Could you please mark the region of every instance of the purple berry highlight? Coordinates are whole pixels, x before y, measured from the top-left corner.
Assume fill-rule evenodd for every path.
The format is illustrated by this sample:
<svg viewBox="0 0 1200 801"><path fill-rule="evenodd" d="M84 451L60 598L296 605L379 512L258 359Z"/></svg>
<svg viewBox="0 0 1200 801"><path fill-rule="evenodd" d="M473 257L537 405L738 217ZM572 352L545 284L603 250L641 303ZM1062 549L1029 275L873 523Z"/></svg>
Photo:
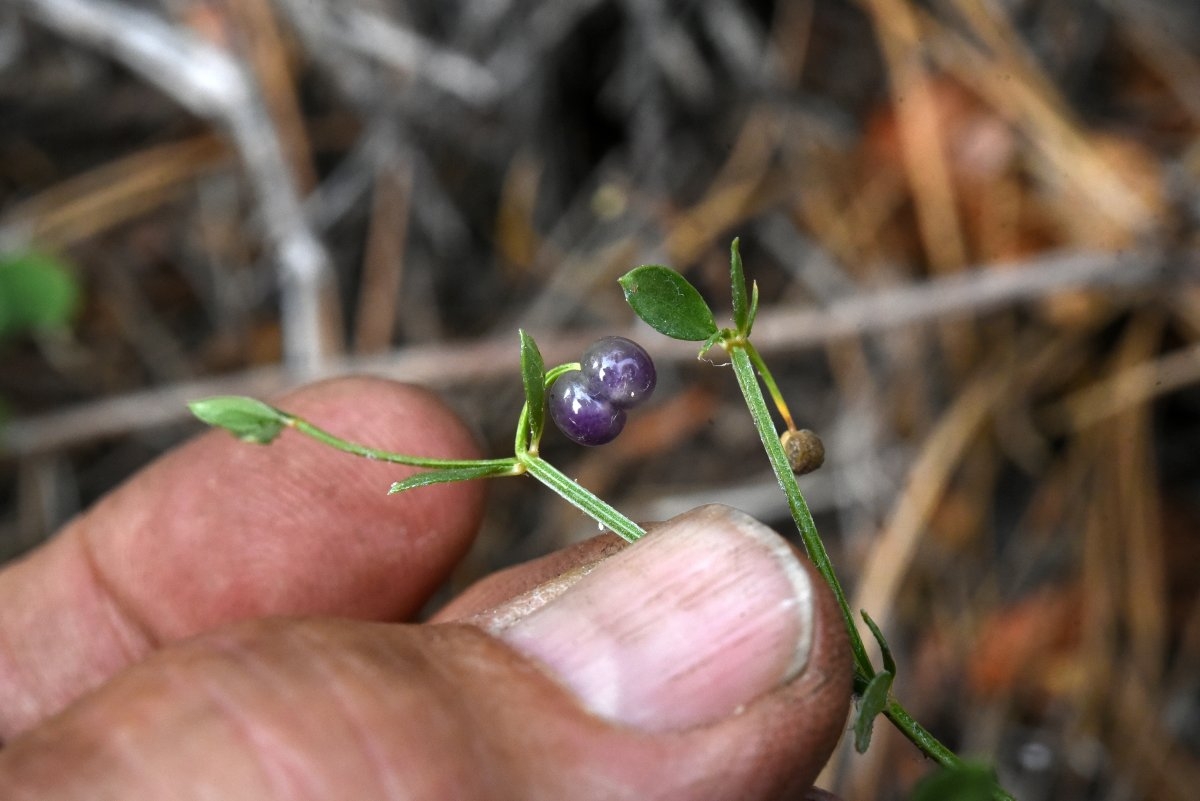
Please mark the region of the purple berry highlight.
<svg viewBox="0 0 1200 801"><path fill-rule="evenodd" d="M652 393L656 384L656 371L651 357L640 345L624 337L610 336L598 340L587 349L580 361L583 375L591 382L594 392L620 409L632 408L647 399Z"/></svg>
<svg viewBox="0 0 1200 801"><path fill-rule="evenodd" d="M576 443L587 446L595 446L605 444L613 440L623 429L626 419L626 412L597 393L594 384L580 371L571 371L559 376L552 385L547 396L548 410L553 421L563 434Z"/></svg>

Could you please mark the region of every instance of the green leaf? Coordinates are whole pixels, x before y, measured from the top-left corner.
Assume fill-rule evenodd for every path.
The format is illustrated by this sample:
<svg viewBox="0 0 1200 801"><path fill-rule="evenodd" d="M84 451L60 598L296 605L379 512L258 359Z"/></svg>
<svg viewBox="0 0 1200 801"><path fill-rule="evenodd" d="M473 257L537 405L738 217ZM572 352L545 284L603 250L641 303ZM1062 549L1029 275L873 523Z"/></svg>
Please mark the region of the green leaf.
<svg viewBox="0 0 1200 801"><path fill-rule="evenodd" d="M742 335L746 335L750 319L750 313L746 281L744 276L743 263L740 255L739 244L739 239L735 238L731 244L731 279L733 318L736 330Z"/></svg>
<svg viewBox="0 0 1200 801"><path fill-rule="evenodd" d="M529 442L535 445L539 442L543 432L545 419L545 373L544 362L536 343L524 330L520 330L521 367L522 377L528 412Z"/></svg>
<svg viewBox="0 0 1200 801"><path fill-rule="evenodd" d="M432 470L417 473L402 481L393 483L388 494L394 494L417 488L438 484L509 475L514 475L515 459L499 464L495 464Z"/></svg>
<svg viewBox="0 0 1200 801"><path fill-rule="evenodd" d="M745 330L742 335L749 338L758 312L759 302L759 288L757 282L755 281L751 283L751 300Z"/></svg>
<svg viewBox="0 0 1200 801"><path fill-rule="evenodd" d="M877 624L871 618L865 610L859 610L866 624L880 647L883 662L884 670L893 675L897 675L897 671L895 661L889 646Z"/></svg>
<svg viewBox="0 0 1200 801"><path fill-rule="evenodd" d="M253 398L241 396L219 396L195 401L188 404L190 410L198 418L209 425L226 429L242 440L259 444L267 444L274 440L289 423L290 419L285 413Z"/></svg>
<svg viewBox="0 0 1200 801"><path fill-rule="evenodd" d="M988 801L993 798L997 787L995 776L990 767L984 764L975 762L966 762L960 765L942 769L927 776L918 783L910 797L910 801Z"/></svg>
<svg viewBox="0 0 1200 801"><path fill-rule="evenodd" d="M32 331L63 328L70 322L80 305L81 289L71 270L62 262L48 255L31 252L24 252L0 257L0 336L8 336Z"/></svg>
<svg viewBox="0 0 1200 801"><path fill-rule="evenodd" d="M872 736L874 720L883 710L887 703L889 693L894 676L886 671L881 671L872 678L862 696L860 701L858 715L854 725L855 737L855 748L860 754L866 752Z"/></svg>
<svg viewBox="0 0 1200 801"><path fill-rule="evenodd" d="M667 267L656 265L646 265L634 269L618 279L627 301L639 317L660 333L673 338L688 341L704 341L718 331L712 312L699 293L681 274Z"/></svg>

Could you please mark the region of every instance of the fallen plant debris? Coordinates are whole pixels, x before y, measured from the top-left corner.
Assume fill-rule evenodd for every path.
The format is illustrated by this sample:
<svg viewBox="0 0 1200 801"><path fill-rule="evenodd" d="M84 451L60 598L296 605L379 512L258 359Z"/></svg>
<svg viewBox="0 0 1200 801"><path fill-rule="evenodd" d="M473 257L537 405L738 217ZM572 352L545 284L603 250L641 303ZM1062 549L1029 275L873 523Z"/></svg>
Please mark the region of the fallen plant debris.
<svg viewBox="0 0 1200 801"><path fill-rule="evenodd" d="M794 2L526 2L494 5L271 1L18 0L0 22L0 257L46 252L78 282L79 305L65 331L19 331L0 344L0 396L5 412L0 554L14 558L194 428L186 420L185 401L209 395L270 396L318 377L368 370L443 390L493 453L511 448L511 409L521 405L512 330L524 325L553 365L576 359L597 336L615 333L641 342L657 365L659 389L610 446L586 450L548 439L541 454L635 520L657 519L718 499L788 531L790 514L748 428L723 424L741 402L722 372L694 362L695 350L650 335L608 288L632 263L670 263L715 307L728 290L726 243L736 234L763 293L753 338L802 427L820 433L826 461L803 485L854 609L868 609L903 669L895 693L952 749L995 765L1004 786L1020 799L1191 798L1200 779L1200 710L1193 683L1200 661L1196 567L1200 264L1197 134L1200 129L1200 11L1193 2L1030 3ZM516 482L496 482L488 521L455 584L564 545L596 526ZM866 755L835 758L826 785L848 798L904 798L930 767L879 726ZM743 468L734 483L711 455Z"/></svg>

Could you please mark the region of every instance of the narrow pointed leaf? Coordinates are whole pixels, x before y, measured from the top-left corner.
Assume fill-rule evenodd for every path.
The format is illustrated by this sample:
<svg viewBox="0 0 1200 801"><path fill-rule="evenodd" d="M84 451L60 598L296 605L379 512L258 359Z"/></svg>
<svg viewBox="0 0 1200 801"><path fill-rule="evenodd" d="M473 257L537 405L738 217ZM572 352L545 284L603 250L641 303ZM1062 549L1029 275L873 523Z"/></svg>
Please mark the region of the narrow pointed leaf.
<svg viewBox="0 0 1200 801"><path fill-rule="evenodd" d="M515 459L505 464L494 464L438 470L431 470L417 473L402 481L393 483L388 494L394 494L417 488L438 484L501 476L514 474Z"/></svg>
<svg viewBox="0 0 1200 801"><path fill-rule="evenodd" d="M735 238L731 245L731 280L733 319L736 330L743 335L747 332L750 321L750 310L747 289L742 260L739 248L739 239Z"/></svg>
<svg viewBox="0 0 1200 801"><path fill-rule="evenodd" d="M895 676L897 672L895 661L889 646L881 631L877 625L865 610L859 610L866 624L879 645L881 652L884 670Z"/></svg>
<svg viewBox="0 0 1200 801"><path fill-rule="evenodd" d="M866 752L872 736L874 721L887 705L888 697L893 678L892 674L886 671L881 671L872 678L862 696L860 701L858 715L854 725L855 739L855 748L860 754Z"/></svg>
<svg viewBox="0 0 1200 801"><path fill-rule="evenodd" d="M637 268L624 275L619 281L627 301L639 317L660 333L673 338L688 341L704 341L718 331L712 312L697 290L679 273L667 267L656 265L646 265Z"/></svg>
<svg viewBox="0 0 1200 801"><path fill-rule="evenodd" d="M743 335L747 337L750 335L758 312L759 302L759 287L755 280L751 285L751 298L747 321Z"/></svg>
<svg viewBox="0 0 1200 801"><path fill-rule="evenodd" d="M528 412L529 442L537 443L542 436L545 418L545 373L544 362L534 339L523 330L519 331L521 355L521 371Z"/></svg>
<svg viewBox="0 0 1200 801"><path fill-rule="evenodd" d="M279 410L253 398L241 396L218 396L191 402L188 407L196 417L210 425L226 429L242 440L259 444L267 444L274 440L288 424L290 418Z"/></svg>

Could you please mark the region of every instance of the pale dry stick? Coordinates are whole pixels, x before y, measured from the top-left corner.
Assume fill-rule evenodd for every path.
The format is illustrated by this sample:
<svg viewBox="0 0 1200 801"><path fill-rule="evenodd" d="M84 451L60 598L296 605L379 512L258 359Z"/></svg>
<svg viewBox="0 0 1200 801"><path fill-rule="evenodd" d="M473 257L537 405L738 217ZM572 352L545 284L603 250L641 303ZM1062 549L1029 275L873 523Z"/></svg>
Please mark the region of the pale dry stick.
<svg viewBox="0 0 1200 801"><path fill-rule="evenodd" d="M1130 796L1154 799L1158 801L1194 801L1200 781L1200 764L1193 751L1183 743L1179 732L1171 730L1169 721L1178 714L1171 709L1171 699L1164 698L1157 684L1148 684L1123 660L1119 660L1117 673L1110 685L1106 685L1104 705L1114 719L1108 745L1115 761L1122 764L1122 776L1132 776L1134 785L1143 792L1132 791Z"/></svg>
<svg viewBox="0 0 1200 801"><path fill-rule="evenodd" d="M960 2L961 9L975 24L975 32L1000 48L1000 55L990 56L971 41L927 14L918 13L929 56L950 74L978 93L1003 117L1024 134L1032 146L1042 154L1053 169L1044 172L1050 185L1065 184L1072 187L1113 225L1123 230L1142 230L1153 223L1153 211L1107 163L1069 112L1066 103L1034 64L1016 55L1011 43L1018 36L1004 18L986 13L982 3Z"/></svg>
<svg viewBox="0 0 1200 801"><path fill-rule="evenodd" d="M713 248L716 241L725 236L725 231L750 216L747 212L760 198L762 184L772 167L772 157L785 141L786 127L773 110L765 106L758 106L750 112L741 128L728 157L720 167L702 199L679 215L670 223L663 247L671 264L689 264Z"/></svg>
<svg viewBox="0 0 1200 801"><path fill-rule="evenodd" d="M496 217L496 248L505 260L521 271L532 270L535 258L546 244L535 223L535 214L538 190L543 176L545 164L540 156L524 150L513 155L505 171Z"/></svg>
<svg viewBox="0 0 1200 801"><path fill-rule="evenodd" d="M311 145L296 90L297 82L277 16L271 5L271 0L223 0L222 5L236 27L237 41L245 45L245 57L261 86L264 103L278 133L284 155L301 195L307 195L316 186L318 179Z"/></svg>
<svg viewBox="0 0 1200 801"><path fill-rule="evenodd" d="M1195 121L1200 122L1200 63L1194 43L1191 48L1177 38L1181 34L1186 37L1186 25L1172 31L1166 19L1152 19L1156 10L1161 16L1171 12L1166 5L1149 4L1141 0L1107 0L1105 4L1122 23L1116 29L1129 39L1145 63L1170 90Z"/></svg>
<svg viewBox="0 0 1200 801"><path fill-rule="evenodd" d="M404 246L407 236L412 186L411 172L401 164L384 163L377 166L363 269L362 285L359 293L355 323L354 352L359 355L387 350L392 340L396 322L397 305L403 280Z"/></svg>
<svg viewBox="0 0 1200 801"><path fill-rule="evenodd" d="M363 56L399 72L413 75L442 91L473 107L489 107L501 98L500 86L490 70L466 55L438 45L392 19L349 3L340 3L333 7L319 0L276 0L281 9L287 14L307 41L310 52L323 53L326 63L330 61L331 50Z"/></svg>
<svg viewBox="0 0 1200 801"><path fill-rule="evenodd" d="M812 346L840 338L889 329L923 320L948 319L978 314L1019 302L1074 289L1148 286L1165 277L1165 258L1157 252L1132 250L1116 253L1089 251L1065 251L1046 254L1026 262L1004 262L945 278L852 296L833 303L823 310L798 310L790 314L761 314L753 332L756 345L764 354L771 349L790 345L794 347ZM1200 274L1200 261L1195 259L1180 266L1180 278Z"/></svg>
<svg viewBox="0 0 1200 801"><path fill-rule="evenodd" d="M1165 554L1158 493L1158 472L1153 445L1154 427L1152 410L1148 399L1122 411L1107 429L1114 458L1107 467L1111 472L1119 509L1115 522L1119 536L1124 539L1122 563L1126 576L1120 590L1127 625L1128 649L1131 658L1125 668L1135 671L1142 681L1157 683L1162 679L1168 647L1168 609ZM1115 369L1118 373L1152 357L1160 347L1166 322L1161 311L1151 309L1137 314L1129 324L1117 353Z"/></svg>
<svg viewBox="0 0 1200 801"><path fill-rule="evenodd" d="M920 452L907 471L907 482L895 502L881 536L875 541L859 577L858 588L851 602L852 610L866 610L885 633L892 619L896 596L913 562L931 516L970 444L976 437L1002 397L1011 379L1008 373L990 370L974 378L947 409L923 442ZM867 785L880 777L887 754L880 741L855 763L855 786L847 793L849 797L867 797ZM878 665L879 650L869 629L858 620L860 634ZM839 762L830 766L823 778L838 787L845 762Z"/></svg>
<svg viewBox="0 0 1200 801"><path fill-rule="evenodd" d="M815 0L799 0L799 2L783 3L775 9L775 26L770 33L772 48L776 54L779 67L779 74L786 90L796 90L799 86L810 49L813 18L815 10Z"/></svg>
<svg viewBox="0 0 1200 801"><path fill-rule="evenodd" d="M220 125L232 140L254 191L265 232L278 263L283 296L282 311L286 367L300 376L313 375L336 348L332 312L337 309L328 254L306 221L277 136L257 90L241 65L224 51L172 26L153 14L108 0L16 0L18 7L33 20L68 39L101 52L118 61L195 114Z"/></svg>
<svg viewBox="0 0 1200 801"><path fill-rule="evenodd" d="M975 378L956 398L925 439L919 454L908 471L908 481L896 502L880 537L874 545L860 576L859 585L852 604L854 610L866 609L883 631L889 626L896 596L911 565L929 520L967 448L993 412L994 405L1002 398L1011 376L1004 372L994 371ZM874 638L864 624L860 624L860 633L865 642L872 643Z"/></svg>
<svg viewBox="0 0 1200 801"><path fill-rule="evenodd" d="M1133 251L1121 254L1071 253L1048 257L1021 265L1007 265L838 301L822 311L801 307L762 309L755 324L755 346L765 355L821 346L835 339L885 332L898 326L943 317L965 316L1071 290L1148 286L1161 278L1161 256ZM226 378L179 384L88 403L31 418L13 420L0 431L0 452L17 456L47 451L189 419L185 403L200 397L225 394L244 394L267 397L302 384L304 380L279 367L264 367ZM314 379L354 373L368 373L436 387L515 376L519 357L512 334L470 343L412 347L374 357L329 361L314 375ZM547 363L568 362L597 337L615 333L610 328L549 337L538 336ZM667 340L649 345L654 357L684 363L696 358L694 344ZM638 339L645 329L635 328L620 333Z"/></svg>
<svg viewBox="0 0 1200 801"><path fill-rule="evenodd" d="M201 176L219 170L231 161L231 152L217 137L205 134L180 141L153 146L66 179L8 208L0 222L0 242L35 242L38 246L60 249L70 248L109 229L159 208L175 195L182 193Z"/></svg>
<svg viewBox="0 0 1200 801"><path fill-rule="evenodd" d="M1165 778L1178 789L1183 788L1164 761L1170 740L1153 716L1144 712L1153 705L1148 688L1160 684L1161 676L1145 677L1134 663L1125 633L1136 623L1130 616L1123 589L1133 577L1128 529L1130 517L1120 482L1121 465L1114 464L1120 451L1119 439L1138 434L1105 427L1088 429L1078 437L1075 458L1084 463L1081 470L1089 483L1080 497L1084 519L1081 572L1084 593L1080 626L1083 641L1079 647L1082 671L1072 693L1076 714L1086 720L1102 710L1106 718L1112 717L1104 742L1115 761L1126 762L1125 769L1140 784L1153 774L1158 783ZM1174 794L1158 787L1147 797L1170 798ZM1138 587L1134 591L1153 591L1155 587ZM1155 580L1161 590L1162 576Z"/></svg>
<svg viewBox="0 0 1200 801"><path fill-rule="evenodd" d="M887 68L894 112L899 124L899 134L903 149L903 164L913 194L922 242L932 267L940 274L962 269L967 261L967 250L947 158L947 149L943 134L943 119L933 94L929 72L925 66L922 36L912 5L906 0L858 0L871 16Z"/></svg>
<svg viewBox="0 0 1200 801"><path fill-rule="evenodd" d="M1100 380L1076 392L1045 413L1048 420L1056 422L1056 427L1060 433L1078 432L1106 422L1126 409L1145 403L1157 397L1200 383L1200 343L1195 343L1159 357L1132 365L1109 377Z"/></svg>

